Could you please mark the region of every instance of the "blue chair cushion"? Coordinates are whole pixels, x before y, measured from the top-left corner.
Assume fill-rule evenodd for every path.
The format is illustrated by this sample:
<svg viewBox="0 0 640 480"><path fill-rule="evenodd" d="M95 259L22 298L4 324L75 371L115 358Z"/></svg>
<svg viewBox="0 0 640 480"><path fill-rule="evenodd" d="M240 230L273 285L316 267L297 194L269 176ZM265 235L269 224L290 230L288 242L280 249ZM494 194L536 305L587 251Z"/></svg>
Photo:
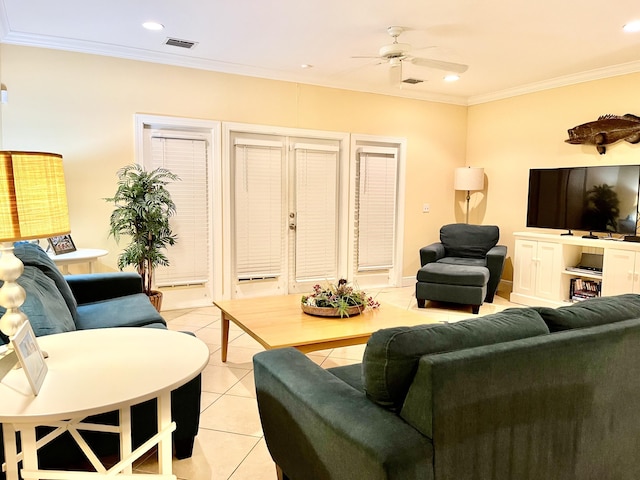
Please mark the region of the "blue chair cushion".
<svg viewBox="0 0 640 480"><path fill-rule="evenodd" d="M470 266L440 263L436 262L427 264L418 271L417 278L419 282L438 284L472 286L477 286L481 287L486 285L490 276L489 271L486 267L480 266Z"/></svg>
<svg viewBox="0 0 640 480"><path fill-rule="evenodd" d="M21 309L29 319L36 336L41 336L72 331L76 330L76 326L64 298L57 288L54 281L37 267L25 265L23 274L16 280L27 292L25 301L21 307ZM0 316L4 314L6 310L0 306Z"/></svg>
<svg viewBox="0 0 640 480"><path fill-rule="evenodd" d="M450 224L442 227L440 231L440 240L445 249L445 256L450 257L461 257L484 258L489 250L498 244L499 236L499 230L498 226L482 225L456 224Z"/></svg>
<svg viewBox="0 0 640 480"><path fill-rule="evenodd" d="M165 321L150 302L148 297L142 293L129 295L91 303L82 304L77 307L78 314L77 325L78 329L86 329L116 327L134 327L145 326L153 324L159 324L166 325Z"/></svg>
<svg viewBox="0 0 640 480"><path fill-rule="evenodd" d="M14 246L14 253L23 263L25 267L30 266L38 269L55 283L55 286L62 296L74 321L76 317L77 302L68 284L51 258L38 245L27 242L17 242Z"/></svg>

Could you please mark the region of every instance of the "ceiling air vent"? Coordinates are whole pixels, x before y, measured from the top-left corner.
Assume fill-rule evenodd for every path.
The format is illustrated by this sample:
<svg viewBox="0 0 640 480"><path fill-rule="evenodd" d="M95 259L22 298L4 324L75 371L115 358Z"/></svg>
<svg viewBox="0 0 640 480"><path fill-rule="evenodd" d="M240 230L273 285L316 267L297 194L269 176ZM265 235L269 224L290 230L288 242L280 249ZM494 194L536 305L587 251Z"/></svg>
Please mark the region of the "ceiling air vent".
<svg viewBox="0 0 640 480"><path fill-rule="evenodd" d="M422 83L423 81L423 80L412 78L408 78L401 81L404 83L411 84L415 84Z"/></svg>
<svg viewBox="0 0 640 480"><path fill-rule="evenodd" d="M172 38L168 38L165 42L166 46L167 45L183 48L190 49L194 48L197 44L197 42Z"/></svg>

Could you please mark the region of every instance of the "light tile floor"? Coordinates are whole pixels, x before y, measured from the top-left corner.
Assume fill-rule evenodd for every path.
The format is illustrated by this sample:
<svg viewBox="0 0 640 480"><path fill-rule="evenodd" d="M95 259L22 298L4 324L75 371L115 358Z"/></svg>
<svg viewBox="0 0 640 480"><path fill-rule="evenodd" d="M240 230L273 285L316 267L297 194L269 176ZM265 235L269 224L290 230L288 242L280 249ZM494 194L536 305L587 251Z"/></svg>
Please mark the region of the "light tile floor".
<svg viewBox="0 0 640 480"><path fill-rule="evenodd" d="M263 438L255 398L252 364L252 356L263 349L258 343L231 322L228 360L224 364L220 359L220 312L215 306L196 309L167 311L161 313L167 321L170 329L193 332L208 345L211 353L209 364L203 371L202 404L200 426L192 458L172 461L174 474L181 480L276 480L275 468ZM450 322L473 317L470 307L432 302L427 302L427 309L417 309L413 287L385 289L375 293L378 300L416 311L430 318ZM314 352L307 355L314 361L325 368L361 362L365 345L348 347ZM507 294L501 293L495 297L493 304L485 304L481 307L479 316L496 312L515 305L506 300ZM136 467L136 472L157 472L156 456L152 454Z"/></svg>

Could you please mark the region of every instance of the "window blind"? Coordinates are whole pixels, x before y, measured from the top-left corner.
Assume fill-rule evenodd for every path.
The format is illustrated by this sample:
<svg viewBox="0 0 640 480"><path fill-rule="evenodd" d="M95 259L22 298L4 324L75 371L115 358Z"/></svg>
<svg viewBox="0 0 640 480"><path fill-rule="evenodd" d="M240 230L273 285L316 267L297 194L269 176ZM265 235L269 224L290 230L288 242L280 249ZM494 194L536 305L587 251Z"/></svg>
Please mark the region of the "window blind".
<svg viewBox="0 0 640 480"><path fill-rule="evenodd" d="M397 158L394 149L381 149L361 150L358 154L356 205L356 259L358 271L393 268L396 210Z"/></svg>
<svg viewBox="0 0 640 480"><path fill-rule="evenodd" d="M171 182L167 187L176 206L176 214L170 220L171 228L178 238L176 244L168 249L166 254L170 262L169 267L158 267L155 274L155 282L157 287L168 286L202 284L208 282L209 272L209 213L207 143L205 139L183 138L173 138L166 136L151 136L151 168L166 168L180 177L181 181Z"/></svg>
<svg viewBox="0 0 640 480"><path fill-rule="evenodd" d="M338 202L337 198L338 162L338 147L317 145L294 144L296 185L295 202L297 222L295 250L295 275L297 281L316 278L329 279L335 278L337 274L337 234Z"/></svg>
<svg viewBox="0 0 640 480"><path fill-rule="evenodd" d="M238 280L276 277L281 275L283 267L284 237L283 233L282 144L278 142L252 141L244 141L237 139L235 143L234 173L233 218L235 233L235 273Z"/></svg>

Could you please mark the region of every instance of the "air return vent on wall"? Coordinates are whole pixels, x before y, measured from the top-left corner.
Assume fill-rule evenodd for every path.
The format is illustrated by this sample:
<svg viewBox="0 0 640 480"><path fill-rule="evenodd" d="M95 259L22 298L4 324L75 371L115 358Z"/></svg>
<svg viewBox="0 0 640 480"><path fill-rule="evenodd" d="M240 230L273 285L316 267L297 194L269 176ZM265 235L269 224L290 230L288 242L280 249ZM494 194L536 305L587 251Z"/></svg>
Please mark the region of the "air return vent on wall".
<svg viewBox="0 0 640 480"><path fill-rule="evenodd" d="M404 83L411 84L415 84L422 83L423 81L423 80L412 78L407 78L401 81Z"/></svg>
<svg viewBox="0 0 640 480"><path fill-rule="evenodd" d="M197 44L197 42L172 38L168 38L165 42L166 46L167 45L183 48L190 49L194 48Z"/></svg>

